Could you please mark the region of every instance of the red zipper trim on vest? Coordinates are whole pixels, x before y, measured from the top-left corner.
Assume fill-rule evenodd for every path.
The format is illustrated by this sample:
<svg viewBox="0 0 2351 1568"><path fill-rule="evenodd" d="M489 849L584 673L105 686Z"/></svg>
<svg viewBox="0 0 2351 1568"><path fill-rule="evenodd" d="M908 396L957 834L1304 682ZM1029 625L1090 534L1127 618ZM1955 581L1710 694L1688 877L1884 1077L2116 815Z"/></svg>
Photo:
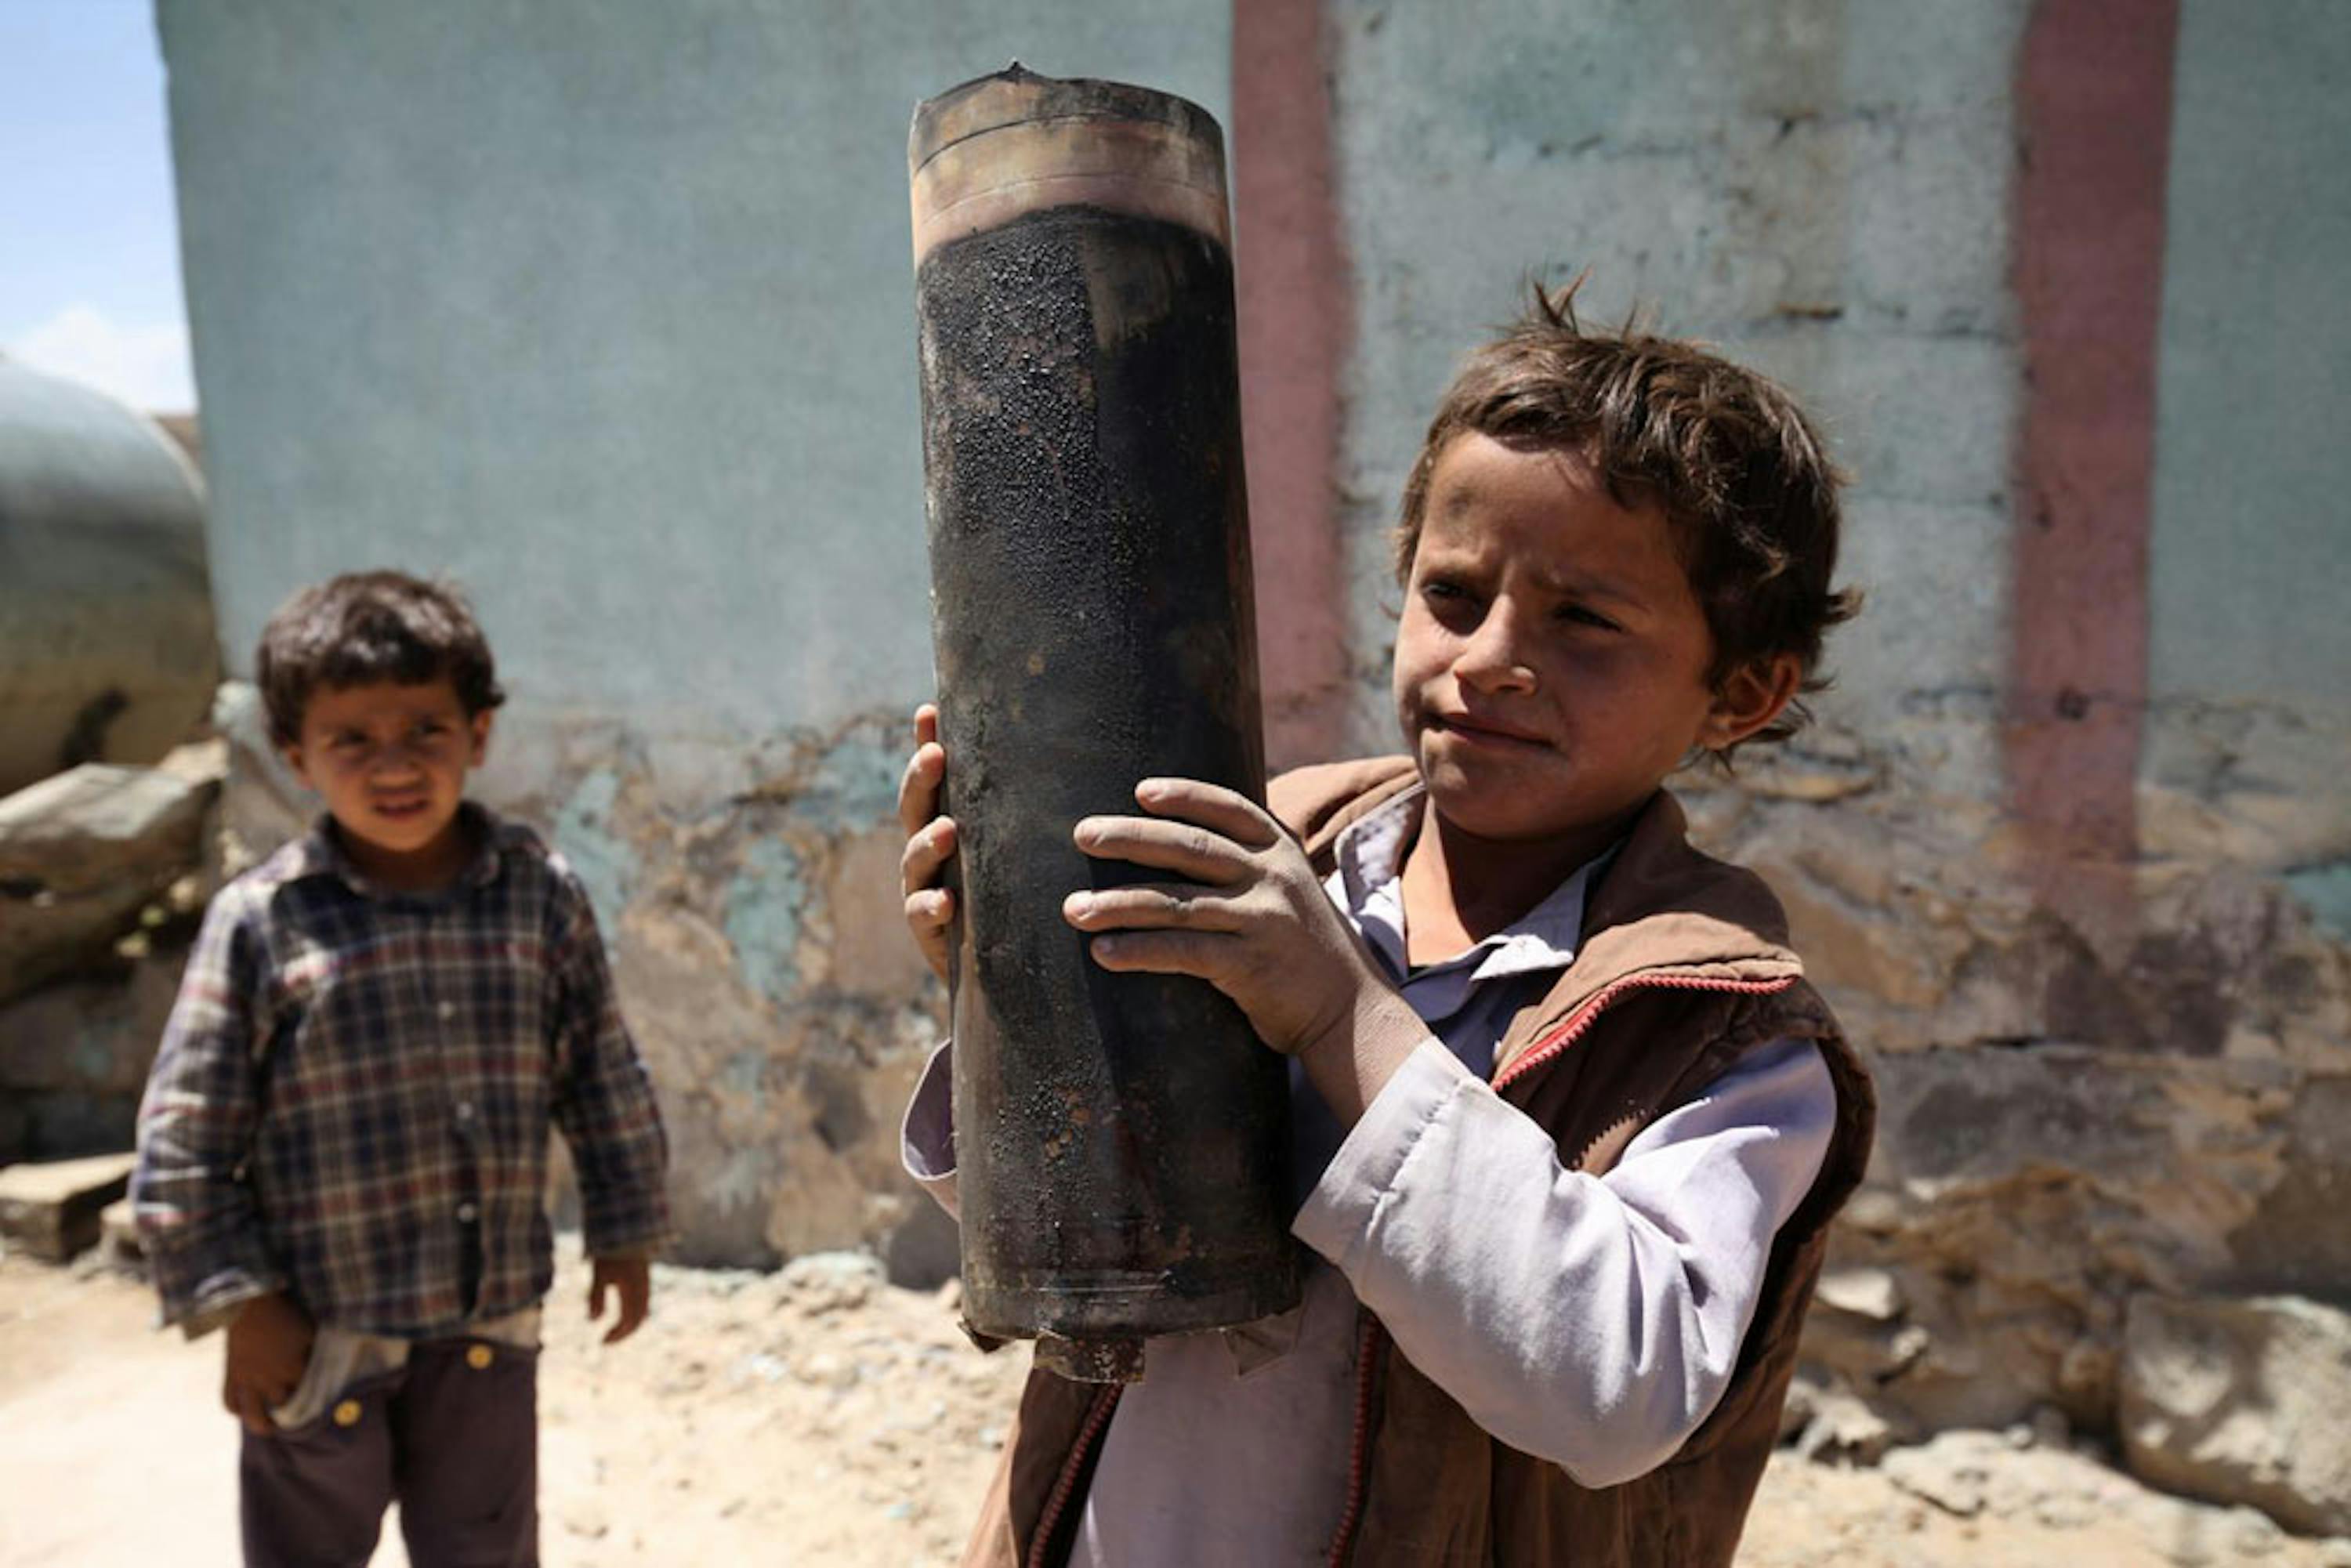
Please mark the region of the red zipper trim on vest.
<svg viewBox="0 0 2351 1568"><path fill-rule="evenodd" d="M1664 971L1629 975L1603 988L1575 1010L1554 1032L1538 1041L1491 1082L1496 1091L1568 1049L1605 1007L1631 990L1641 988L1672 988L1763 995L1788 989L1797 982L1795 975L1771 980L1733 980ZM1367 1495L1370 1427L1376 1396L1378 1351L1384 1333L1377 1321L1366 1312L1360 1342L1354 1426L1346 1504L1327 1557L1328 1568L1343 1568L1361 1520Z"/></svg>
<svg viewBox="0 0 2351 1568"><path fill-rule="evenodd" d="M1771 980L1740 980L1701 977L1667 971L1634 974L1614 981L1587 999L1556 1031L1536 1043L1491 1082L1497 1092L1532 1069L1552 1059L1579 1039L1604 1008L1628 991L1646 988L1671 988L1765 995L1787 989L1797 983L1798 977L1791 976Z"/></svg>
<svg viewBox="0 0 2351 1568"><path fill-rule="evenodd" d="M1061 1469L1040 1521L1027 1561L1028 1568L1047 1568L1047 1552L1061 1516L1067 1506L1086 1458L1105 1429L1123 1392L1123 1385L1114 1384L1105 1386L1095 1397L1071 1450Z"/></svg>
<svg viewBox="0 0 2351 1568"><path fill-rule="evenodd" d="M1340 1568L1352 1544L1366 1496L1369 1427L1374 1409L1377 1378L1377 1352L1384 1332L1377 1320L1366 1310L1359 1333L1358 1368L1353 1438L1345 1506L1327 1558L1329 1568Z"/></svg>

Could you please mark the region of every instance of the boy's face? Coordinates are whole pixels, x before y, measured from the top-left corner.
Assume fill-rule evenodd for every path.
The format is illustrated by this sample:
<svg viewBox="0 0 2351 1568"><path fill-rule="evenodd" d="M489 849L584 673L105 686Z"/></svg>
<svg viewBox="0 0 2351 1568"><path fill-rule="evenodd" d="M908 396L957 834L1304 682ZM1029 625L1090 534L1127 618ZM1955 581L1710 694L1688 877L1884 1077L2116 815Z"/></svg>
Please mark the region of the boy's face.
<svg viewBox="0 0 2351 1568"><path fill-rule="evenodd" d="M346 850L361 871L399 886L432 882L455 873L466 852L457 818L467 772L483 761L493 716L489 711L469 716L452 682L446 677L414 685L387 682L319 689L308 699L297 744L286 748L286 758L304 782L319 792L346 838Z"/></svg>
<svg viewBox="0 0 2351 1568"><path fill-rule="evenodd" d="M1403 728L1437 812L1452 826L1479 837L1598 852L1695 747L1723 747L1768 723L1794 687L1793 663L1776 697L1745 676L1710 689L1711 635L1659 508L1619 507L1586 458L1573 451L1512 446L1475 433L1450 442L1433 472L1395 646L1393 683Z"/></svg>

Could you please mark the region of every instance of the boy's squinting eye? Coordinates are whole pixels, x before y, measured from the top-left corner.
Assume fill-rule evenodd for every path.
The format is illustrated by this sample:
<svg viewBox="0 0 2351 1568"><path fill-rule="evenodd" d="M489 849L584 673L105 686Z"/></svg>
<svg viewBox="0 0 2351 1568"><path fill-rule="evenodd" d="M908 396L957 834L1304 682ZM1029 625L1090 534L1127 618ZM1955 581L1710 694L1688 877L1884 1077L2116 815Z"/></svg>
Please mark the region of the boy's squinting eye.
<svg viewBox="0 0 2351 1568"><path fill-rule="evenodd" d="M1420 588L1422 597L1433 603L1451 604L1468 601L1476 596L1467 584L1449 577L1433 576L1423 580Z"/></svg>
<svg viewBox="0 0 2351 1568"><path fill-rule="evenodd" d="M1588 626L1601 630L1614 632L1623 629L1616 622L1599 612L1579 604L1571 603L1562 606L1557 612L1560 618L1576 624Z"/></svg>

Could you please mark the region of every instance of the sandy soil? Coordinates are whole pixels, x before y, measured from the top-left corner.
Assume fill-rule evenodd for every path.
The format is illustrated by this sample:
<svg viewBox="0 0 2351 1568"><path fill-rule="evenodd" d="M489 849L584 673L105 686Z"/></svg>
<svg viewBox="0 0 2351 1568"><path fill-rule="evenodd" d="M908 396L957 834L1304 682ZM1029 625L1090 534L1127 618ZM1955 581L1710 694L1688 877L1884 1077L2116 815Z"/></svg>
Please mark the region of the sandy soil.
<svg viewBox="0 0 2351 1568"><path fill-rule="evenodd" d="M956 1331L951 1297L893 1290L853 1258L810 1258L777 1275L659 1270L653 1322L625 1346L600 1347L580 1307L585 1270L568 1253L550 1311L541 1385L543 1557L556 1568L728 1563L927 1565L951 1562L989 1475L1025 1359L1017 1350L983 1358ZM190 1344L153 1330L152 1297L139 1283L93 1268L58 1269L0 1258L0 1568L102 1568L168 1563L184 1568L235 1564L234 1427L217 1406L217 1343ZM2297 1542L2248 1511L2193 1508L2153 1496L2090 1459L1985 1435L1959 1435L1871 1471L1831 1469L1782 1453L1765 1483L1741 1560L1759 1568L2097 1568L2258 1563L2276 1568L2351 1568L2351 1544ZM378 1568L407 1562L390 1527Z"/></svg>

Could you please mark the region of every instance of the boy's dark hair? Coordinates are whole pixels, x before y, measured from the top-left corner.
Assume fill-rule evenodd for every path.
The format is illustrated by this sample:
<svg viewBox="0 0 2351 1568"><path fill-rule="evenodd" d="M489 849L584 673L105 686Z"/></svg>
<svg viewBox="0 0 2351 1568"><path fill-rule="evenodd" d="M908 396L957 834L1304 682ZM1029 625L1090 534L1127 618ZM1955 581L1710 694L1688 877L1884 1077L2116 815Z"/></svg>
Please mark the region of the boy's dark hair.
<svg viewBox="0 0 2351 1568"><path fill-rule="evenodd" d="M1440 402L1404 491L1401 520L1395 533L1398 581L1408 582L1433 474L1442 451L1455 437L1476 432L1505 443L1581 451L1604 478L1612 499L1628 508L1653 501L1668 519L1678 554L1708 622L1714 648L1708 684L1782 653L1797 656L1808 693L1828 685L1816 672L1825 632L1858 612L1858 593L1831 587L1839 541L1841 474L1792 395L1771 380L1680 340L1650 335L1631 322L1616 332L1587 331L1573 309L1581 277L1554 292L1535 285L1533 305L1517 323L1471 355ZM1754 740L1784 740L1810 717L1802 702L1795 702Z"/></svg>
<svg viewBox="0 0 2351 1568"><path fill-rule="evenodd" d="M308 701L319 690L383 682L415 685L448 678L470 718L505 702L486 640L462 593L451 583L427 581L392 570L345 574L298 591L273 614L260 636L256 671L274 742L284 747L297 743Z"/></svg>

